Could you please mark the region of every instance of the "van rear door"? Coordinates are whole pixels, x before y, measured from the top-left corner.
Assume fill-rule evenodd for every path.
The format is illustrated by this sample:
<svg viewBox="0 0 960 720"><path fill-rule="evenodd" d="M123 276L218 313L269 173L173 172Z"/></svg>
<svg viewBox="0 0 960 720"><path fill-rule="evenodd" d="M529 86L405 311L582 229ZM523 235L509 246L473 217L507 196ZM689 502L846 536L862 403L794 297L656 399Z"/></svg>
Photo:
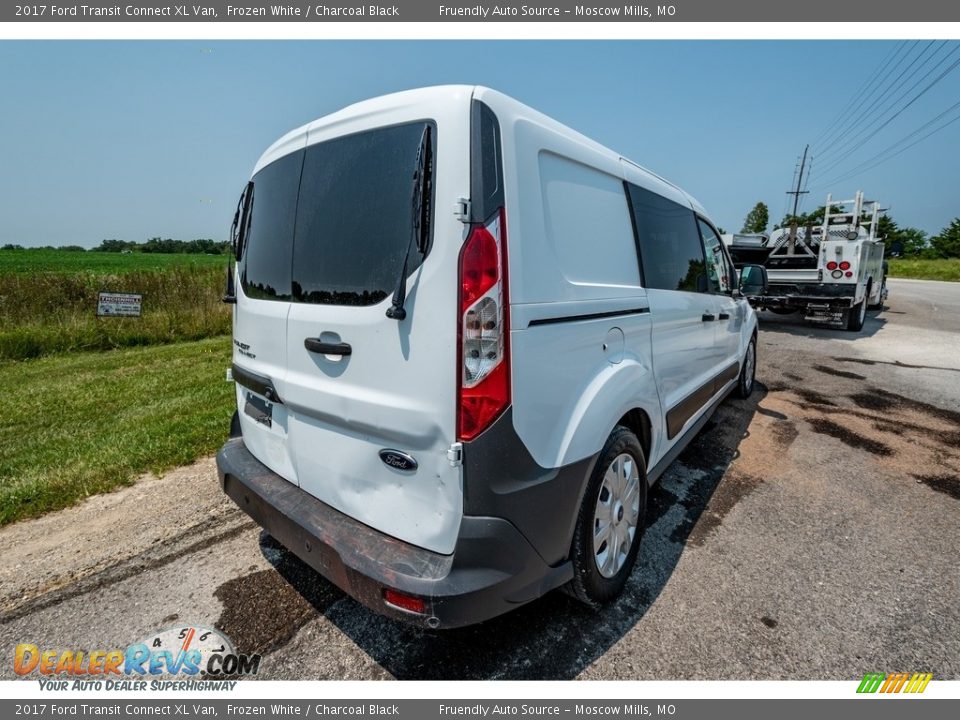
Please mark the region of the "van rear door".
<svg viewBox="0 0 960 720"><path fill-rule="evenodd" d="M385 533L437 552L453 552L462 508L459 471L446 455L455 439L455 349L456 255L443 251L458 247L463 228L450 212L424 237L422 249L412 239L415 172L422 141L432 157L435 132L431 123L414 122L308 145L303 168L293 259L293 302L288 319L286 401L291 410L290 437L301 487L324 502ZM386 317L406 254L411 274L407 282L406 318L400 321ZM437 167L427 167L431 187L437 177ZM422 201L432 205L435 195L429 187Z"/></svg>
<svg viewBox="0 0 960 720"><path fill-rule="evenodd" d="M469 101L456 103L441 103L434 119L423 120L416 107L390 108L309 126L293 196L292 244L270 242L274 255L254 256L255 232L251 233L249 257L263 264L286 263L287 275L274 278L285 322L283 333L262 334L272 362L247 365L270 373L283 403L273 406L275 428L244 420L244 439L253 454L279 474L337 510L391 536L435 552L453 552L462 514L461 468L447 456L456 440L456 376L457 263L466 228L451 210L469 185ZM405 319L387 317L406 257ZM261 453L281 432L290 467L272 462L273 455ZM253 229L260 221L261 177L271 165L254 177ZM425 234L415 234L414 219L418 204L424 210ZM425 178L416 170L426 151ZM249 322L240 306L238 328ZM415 202L415 188L422 189L422 205ZM283 237L284 220L271 240Z"/></svg>

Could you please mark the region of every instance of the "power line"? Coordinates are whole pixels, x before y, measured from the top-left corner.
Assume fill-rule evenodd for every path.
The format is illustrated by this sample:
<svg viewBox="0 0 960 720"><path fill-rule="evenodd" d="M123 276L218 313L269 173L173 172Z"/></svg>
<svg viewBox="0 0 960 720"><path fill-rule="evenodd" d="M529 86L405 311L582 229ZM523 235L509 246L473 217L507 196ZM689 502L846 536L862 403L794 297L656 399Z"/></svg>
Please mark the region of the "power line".
<svg viewBox="0 0 960 720"><path fill-rule="evenodd" d="M951 72L960 65L960 59L955 61L901 107L892 115L885 120L874 130L865 136L861 135L861 139L826 167L822 172L828 172L836 167L845 159L879 133L917 101L921 97ZM960 50L960 45L938 63L937 68ZM922 78L894 102L899 102L906 94L910 92L926 78ZM872 128L875 122L866 129ZM929 77L932 72L924 77Z"/></svg>
<svg viewBox="0 0 960 720"><path fill-rule="evenodd" d="M920 40L915 40L905 47L905 51L890 68L886 73L876 76L877 84L870 88L870 95L865 96L861 104L867 102L869 97L873 97L875 103L878 97L883 97L896 80L889 80L902 65L908 61L913 50L920 44ZM848 107L847 118L832 135L826 138L817 149L817 154L822 155L837 143L839 139L855 128L859 122L863 122L864 116L862 112L851 112L848 108L856 108L857 104L851 103ZM898 78L902 76L903 70Z"/></svg>
<svg viewBox="0 0 960 720"><path fill-rule="evenodd" d="M897 156L921 142L928 137L942 130L960 120L960 114L940 127L923 136L912 143L886 158L885 158L862 170L854 172L833 182L842 182L869 170Z"/></svg>
<svg viewBox="0 0 960 720"><path fill-rule="evenodd" d="M901 72L889 87L875 97L868 106L857 113L857 120L859 121L835 138L831 145L821 149L819 156L823 159L838 152L843 152L843 148L837 144L851 133L858 124L862 125L877 114L881 114L887 110L881 108L881 104L893 93L899 90L906 82L914 77L939 51L945 45L946 41L904 80L904 76L933 46L935 41L930 41ZM913 87L923 81L922 76ZM896 101L892 101L889 105L893 105ZM878 113L873 113L876 108Z"/></svg>
<svg viewBox="0 0 960 720"><path fill-rule="evenodd" d="M960 114L936 128L924 134L915 141L897 150L898 146L902 145L956 109L960 108L960 100L935 117L875 155L861 163L841 176L825 184L825 186L839 183L864 172L892 159L903 152L949 126L960 119ZM888 155L893 150L897 151Z"/></svg>
<svg viewBox="0 0 960 720"><path fill-rule="evenodd" d="M889 64L892 60L904 47L908 45L908 41L905 40L896 45L880 64L879 69L872 74L867 76L866 80L861 85L858 91L851 102L854 106L861 97L879 76ZM819 132L810 144L815 147L822 140L826 140L830 135L830 131L842 120L849 120L850 116L846 111L841 110L827 126Z"/></svg>
<svg viewBox="0 0 960 720"><path fill-rule="evenodd" d="M948 43L944 41L929 57L907 77L900 81L909 66L887 90L860 114L862 129L859 129L852 139L858 139L886 114L927 78L946 62L960 47L956 48L939 61L936 65L918 78L910 87L882 106L881 105L889 96L903 88L907 81L912 80L939 52ZM839 159L837 154L849 153L849 147L845 149L842 145L836 147L826 154L835 156L831 159L831 163ZM932 41L914 60L909 67L912 67L932 45ZM847 143L848 147L851 141L848 137ZM874 122L868 122L872 118Z"/></svg>

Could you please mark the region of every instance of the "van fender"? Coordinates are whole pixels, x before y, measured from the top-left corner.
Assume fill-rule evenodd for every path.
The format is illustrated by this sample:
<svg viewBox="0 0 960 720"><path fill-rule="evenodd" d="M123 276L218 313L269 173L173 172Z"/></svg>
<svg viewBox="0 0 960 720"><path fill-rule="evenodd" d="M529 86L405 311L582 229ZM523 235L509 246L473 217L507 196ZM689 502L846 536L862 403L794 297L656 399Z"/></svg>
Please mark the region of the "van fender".
<svg viewBox="0 0 960 720"><path fill-rule="evenodd" d="M569 419L555 447L549 448L549 456L544 458L546 467L562 467L594 455L600 451L618 420L631 410L638 408L646 412L651 421L651 447L655 447L654 439L659 428L660 404L652 368L644 364L639 358L626 356L622 362L601 368L586 386L568 415Z"/></svg>

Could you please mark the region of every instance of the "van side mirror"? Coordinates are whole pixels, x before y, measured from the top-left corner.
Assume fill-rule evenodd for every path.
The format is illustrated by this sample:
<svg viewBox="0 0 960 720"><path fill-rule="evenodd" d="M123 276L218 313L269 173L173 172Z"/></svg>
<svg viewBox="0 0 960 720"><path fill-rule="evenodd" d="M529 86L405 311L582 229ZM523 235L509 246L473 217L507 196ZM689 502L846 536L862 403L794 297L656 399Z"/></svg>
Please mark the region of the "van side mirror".
<svg viewBox="0 0 960 720"><path fill-rule="evenodd" d="M741 293L746 296L762 295L768 288L768 278L766 269L762 266L758 265L745 265L740 268L739 273L738 287Z"/></svg>

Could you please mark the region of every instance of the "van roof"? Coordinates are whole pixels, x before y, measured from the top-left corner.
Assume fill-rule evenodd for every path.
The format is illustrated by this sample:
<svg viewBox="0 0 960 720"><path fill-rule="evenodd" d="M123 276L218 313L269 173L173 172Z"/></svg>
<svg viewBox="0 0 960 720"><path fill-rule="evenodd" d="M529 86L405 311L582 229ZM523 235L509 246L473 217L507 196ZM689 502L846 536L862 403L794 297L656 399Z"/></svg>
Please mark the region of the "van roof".
<svg viewBox="0 0 960 720"><path fill-rule="evenodd" d="M253 174L277 159L307 145L307 136L319 130L328 130L357 118L388 114L393 111L418 105L429 106L444 102L468 102L475 97L493 106L501 122L522 117L576 140L594 151L617 161L622 161L634 167L655 184L664 184L684 198L694 210L706 214L702 205L685 191L657 174L577 131L511 97L490 88L478 85L442 85L413 89L384 95L354 103L335 112L307 123L287 133L275 142L265 151L256 164Z"/></svg>

